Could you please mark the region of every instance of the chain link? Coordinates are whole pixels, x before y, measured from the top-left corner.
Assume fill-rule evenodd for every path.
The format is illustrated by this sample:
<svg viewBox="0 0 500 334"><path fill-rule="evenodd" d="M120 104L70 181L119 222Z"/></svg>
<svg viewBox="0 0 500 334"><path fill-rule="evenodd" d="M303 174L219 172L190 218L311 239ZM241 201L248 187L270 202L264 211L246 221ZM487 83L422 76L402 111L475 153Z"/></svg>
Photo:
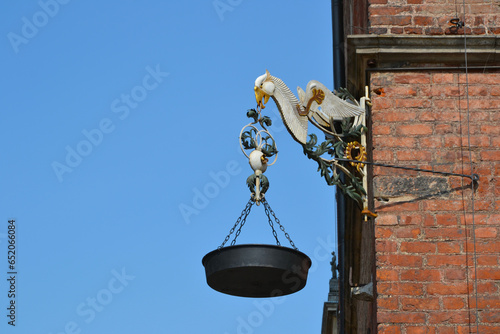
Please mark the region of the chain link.
<svg viewBox="0 0 500 334"><path fill-rule="evenodd" d="M264 200L261 200L264 205L266 215L268 218L268 222L272 230L273 236L275 237L277 245L280 246L282 246L281 245L278 238L276 230L275 231L274 226L269 213L270 208L269 205L266 205L267 203L264 198Z"/></svg>
<svg viewBox="0 0 500 334"><path fill-rule="evenodd" d="M275 236L278 246L281 243L278 241L277 234L273 226L269 213L272 215L276 223L279 225L280 229L284 234L290 243L291 246L296 250L298 250L294 243L291 239L288 233L286 232L284 227L280 222L273 211L265 198L260 201L264 204L266 214L268 218L271 227L273 231L273 235Z"/></svg>
<svg viewBox="0 0 500 334"><path fill-rule="evenodd" d="M253 198L250 198L240 216L237 220L235 224L230 230L229 234L228 234L223 242L217 249L222 249L236 229L235 237L231 242L231 246L235 245L237 237L240 235L242 227L243 227L250 212L252 207L255 202ZM298 250L294 243L291 239L289 235L285 230L284 226L281 224L279 219L278 219L265 198L261 200L264 205L266 215L274 237L278 246L282 246L278 238L272 219L278 224L281 231L282 231L289 242L293 249ZM236 231L237 226L238 228Z"/></svg>
<svg viewBox="0 0 500 334"><path fill-rule="evenodd" d="M231 235L239 224L242 223L236 232L235 236L231 243L231 246L235 244L237 238L241 232L241 229L245 223L248 216L251 210L251 208L254 203L253 197L252 199L251 197L246 206L237 220L234 226L233 226L223 242L218 248L219 249L223 248L226 243L230 238Z"/></svg>

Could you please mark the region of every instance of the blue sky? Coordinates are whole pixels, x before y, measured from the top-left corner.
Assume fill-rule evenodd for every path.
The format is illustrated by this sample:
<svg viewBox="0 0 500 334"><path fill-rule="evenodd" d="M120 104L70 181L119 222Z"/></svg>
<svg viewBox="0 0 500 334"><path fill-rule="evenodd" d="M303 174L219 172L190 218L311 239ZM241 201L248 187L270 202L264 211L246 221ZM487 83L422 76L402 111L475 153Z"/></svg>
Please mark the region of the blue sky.
<svg viewBox="0 0 500 334"><path fill-rule="evenodd" d="M295 92L296 85L304 88L309 80L316 79L332 88L331 1L246 1L242 0L198 1L123 1L28 0L0 5L2 97L1 103L0 254L0 332L5 333L218 333L319 333L330 273L330 253L335 247L335 223L334 190L318 175L316 163L307 159L283 126L272 100L264 111L275 121L271 129L279 149L278 161L266 171L271 185L266 198L299 249L313 260L306 288L298 293L277 299L256 299L228 296L212 290L206 284L201 257L219 246L250 197L245 181L252 171L239 148L238 133L248 122L245 111L256 106L252 84L266 69L283 80ZM7 220L17 221L16 329L7 324ZM237 243L275 243L261 207L254 207ZM212 191L205 201L196 202L208 189ZM185 207L194 208L189 215L181 213Z"/></svg>

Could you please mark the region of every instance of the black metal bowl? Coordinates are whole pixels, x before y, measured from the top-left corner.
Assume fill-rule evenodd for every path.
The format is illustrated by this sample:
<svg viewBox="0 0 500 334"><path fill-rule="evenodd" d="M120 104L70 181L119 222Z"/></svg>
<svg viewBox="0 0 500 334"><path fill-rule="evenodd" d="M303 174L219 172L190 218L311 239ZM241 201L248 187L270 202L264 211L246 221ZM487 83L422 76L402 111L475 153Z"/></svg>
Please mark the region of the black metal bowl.
<svg viewBox="0 0 500 334"><path fill-rule="evenodd" d="M225 247L211 252L205 255L202 260L205 270L208 285L215 290L226 294L244 297L275 297L294 293L302 289L306 284L308 271L311 265L311 261L309 257L300 251L280 246L260 244L245 244Z"/></svg>

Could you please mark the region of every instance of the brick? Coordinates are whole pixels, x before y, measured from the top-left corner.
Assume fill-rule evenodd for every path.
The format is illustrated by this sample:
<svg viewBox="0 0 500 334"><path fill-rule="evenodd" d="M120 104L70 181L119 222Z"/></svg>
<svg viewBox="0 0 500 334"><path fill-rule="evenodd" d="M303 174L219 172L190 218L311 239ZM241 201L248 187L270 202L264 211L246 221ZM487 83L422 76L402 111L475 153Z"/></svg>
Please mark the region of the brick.
<svg viewBox="0 0 500 334"><path fill-rule="evenodd" d="M479 255L477 258L477 264L479 265L490 266L494 266L498 265L498 263L499 257L495 255Z"/></svg>
<svg viewBox="0 0 500 334"><path fill-rule="evenodd" d="M444 323L457 324L464 323L468 322L469 318L469 312L465 311L452 311L448 310L443 312L429 312L429 323Z"/></svg>
<svg viewBox="0 0 500 334"><path fill-rule="evenodd" d="M387 150L375 150L374 148L373 153L372 151L374 161L380 162L387 161L391 161L394 159L393 154L394 156L393 151Z"/></svg>
<svg viewBox="0 0 500 334"><path fill-rule="evenodd" d="M491 147L490 141L490 137L486 135L478 135L470 136L470 142L468 137L462 136L458 136L446 136L444 139L444 147L466 147L470 144L471 147Z"/></svg>
<svg viewBox="0 0 500 334"><path fill-rule="evenodd" d="M446 280L465 280L466 278L466 270L461 268L462 269L448 269L444 270L444 276Z"/></svg>
<svg viewBox="0 0 500 334"><path fill-rule="evenodd" d="M422 267L423 260L421 256L411 255L377 255L378 265L382 266L397 267Z"/></svg>
<svg viewBox="0 0 500 334"><path fill-rule="evenodd" d="M484 99L469 99L469 103L467 106L467 101L465 100L461 100L460 103L460 107L463 109L467 109L468 106L470 110L479 109L479 110L490 109L497 109L500 104L500 100Z"/></svg>
<svg viewBox="0 0 500 334"><path fill-rule="evenodd" d="M401 297L401 306L402 310L406 311L421 310L436 310L440 309L439 298L434 297L428 298L430 297L418 298L413 298Z"/></svg>
<svg viewBox="0 0 500 334"><path fill-rule="evenodd" d="M459 109L458 110L459 104L459 103L456 98L451 99L449 98L443 98L433 97L431 101L432 102L432 106L434 110L439 110L444 111L442 110L458 113Z"/></svg>
<svg viewBox="0 0 500 334"><path fill-rule="evenodd" d="M426 326L410 326L406 327L406 334L434 334L436 333L436 329L432 327Z"/></svg>
<svg viewBox="0 0 500 334"><path fill-rule="evenodd" d="M457 78L455 74L449 73L434 73L431 75L432 79L432 83L437 84L452 84L456 83Z"/></svg>
<svg viewBox="0 0 500 334"><path fill-rule="evenodd" d="M477 307L483 309L499 309L500 311L500 298L499 296L495 296L493 297L479 297L478 300ZM475 298L471 298L470 303L470 307L476 307L476 303Z"/></svg>
<svg viewBox="0 0 500 334"><path fill-rule="evenodd" d="M381 225L397 225L399 224L397 215L381 214L376 219L376 224L380 226Z"/></svg>
<svg viewBox="0 0 500 334"><path fill-rule="evenodd" d="M426 237L426 238L430 239L435 238L435 239L448 240L457 240L464 239L465 235L465 233L464 229L458 228L440 227L436 227L438 228L425 228L424 232Z"/></svg>
<svg viewBox="0 0 500 334"><path fill-rule="evenodd" d="M421 296L423 293L423 283L411 283L389 282L379 282L377 285L377 293L380 295L388 295L395 296L393 295L415 296Z"/></svg>
<svg viewBox="0 0 500 334"><path fill-rule="evenodd" d="M391 205L386 207L384 203L379 202L376 209L377 211L382 212L392 211L394 210L394 206L397 206L397 209L403 211L418 211L419 209L419 204L420 203L416 202L393 201L390 203L386 205Z"/></svg>
<svg viewBox="0 0 500 334"><path fill-rule="evenodd" d="M413 97L417 96L417 93L416 86L412 85L406 85L402 86L391 86L384 89L384 91L386 94L387 98L400 97L406 98L409 97Z"/></svg>
<svg viewBox="0 0 500 334"><path fill-rule="evenodd" d="M409 242L402 242L400 248L401 252L410 253L435 253L437 248L435 243L433 242L417 241L413 241Z"/></svg>
<svg viewBox="0 0 500 334"><path fill-rule="evenodd" d="M444 35L444 32L442 28L438 28L432 27L434 28L426 28L424 32L425 32L425 35Z"/></svg>
<svg viewBox="0 0 500 334"><path fill-rule="evenodd" d="M487 96L488 94L488 90L486 87L482 86L469 86L468 90L469 96Z"/></svg>
<svg viewBox="0 0 500 334"><path fill-rule="evenodd" d="M479 333L484 334L496 334L500 333L500 326L496 326L480 325L479 328Z"/></svg>
<svg viewBox="0 0 500 334"><path fill-rule="evenodd" d="M475 236L478 238L496 238L498 234L498 232L497 228L491 227L481 227L475 229Z"/></svg>
<svg viewBox="0 0 500 334"><path fill-rule="evenodd" d="M430 74L422 73L411 73L405 74L402 73L394 75L394 83L399 84L426 84L430 83Z"/></svg>
<svg viewBox="0 0 500 334"><path fill-rule="evenodd" d="M415 214L411 214L413 215L399 215L397 216L399 224L400 225L421 225L423 221L423 217L421 215Z"/></svg>
<svg viewBox="0 0 500 334"><path fill-rule="evenodd" d="M371 81L371 85L375 87L381 87L392 86L393 84L393 74L391 73L387 73L384 72L380 73L374 73L372 76ZM374 102L377 101L377 95L371 97L374 99Z"/></svg>
<svg viewBox="0 0 500 334"><path fill-rule="evenodd" d="M457 226L457 225L459 221L457 214L437 214L435 215L436 223L437 225L446 226Z"/></svg>
<svg viewBox="0 0 500 334"><path fill-rule="evenodd" d="M480 154L482 160L496 161L500 161L500 150L494 150L496 151L489 150L491 151L482 151Z"/></svg>
<svg viewBox="0 0 500 334"><path fill-rule="evenodd" d="M401 270L400 274L402 282L403 281L426 282L441 281L441 274L439 270L435 269L408 269L406 270Z"/></svg>
<svg viewBox="0 0 500 334"><path fill-rule="evenodd" d="M438 334L455 334L455 327L447 326L439 326L438 328L437 326ZM468 331L467 334L469 334Z"/></svg>
<svg viewBox="0 0 500 334"><path fill-rule="evenodd" d="M427 151L398 151L400 152L396 152L396 154L397 160L402 161L432 161L432 157L431 152Z"/></svg>
<svg viewBox="0 0 500 334"><path fill-rule="evenodd" d="M439 85L434 85L436 86L432 86L431 90L430 95L434 97L442 97L446 98L451 97L465 96L465 92L464 90L460 90L457 86Z"/></svg>
<svg viewBox="0 0 500 334"><path fill-rule="evenodd" d="M486 323L500 323L500 312L496 311L497 312L487 311L482 311L480 314L480 316L481 322Z"/></svg>
<svg viewBox="0 0 500 334"><path fill-rule="evenodd" d="M411 10L411 6L382 6L376 7L370 6L369 9L369 14L370 16L381 15L385 16L386 15L393 15L400 14L405 12L409 12Z"/></svg>
<svg viewBox="0 0 500 334"><path fill-rule="evenodd" d="M377 319L379 322L398 323L425 323L425 313L421 312L379 312Z"/></svg>
<svg viewBox="0 0 500 334"><path fill-rule="evenodd" d="M378 126L372 129L372 134L373 136L382 135L388 135L392 133L393 131L391 126L389 125L378 125Z"/></svg>
<svg viewBox="0 0 500 334"><path fill-rule="evenodd" d="M462 243L453 241L447 241L445 242L438 242L436 243L437 247L437 253L446 254L457 254L461 252L461 247Z"/></svg>
<svg viewBox="0 0 500 334"><path fill-rule="evenodd" d="M435 226L436 224L435 216L434 215L426 214L424 217L424 226Z"/></svg>
<svg viewBox="0 0 500 334"><path fill-rule="evenodd" d="M408 136L423 135L430 135L433 133L433 129L432 125L423 124L417 123L418 124L406 125L402 125L398 127L396 131L398 135Z"/></svg>
<svg viewBox="0 0 500 334"><path fill-rule="evenodd" d="M379 309L388 310L398 310L399 308L398 299L395 297L391 297L387 298L378 298L377 301L377 306Z"/></svg>
<svg viewBox="0 0 500 334"><path fill-rule="evenodd" d="M500 87L491 87L491 88L490 92L491 96L500 96Z"/></svg>
<svg viewBox="0 0 500 334"><path fill-rule="evenodd" d="M477 271L477 277L478 279L495 280L500 280L500 269L496 268L478 268Z"/></svg>
<svg viewBox="0 0 500 334"><path fill-rule="evenodd" d="M479 241L477 242L476 243L476 252L479 253L500 253L500 242L496 241L492 241L484 242ZM468 245L469 249L473 249L473 247L472 243Z"/></svg>
<svg viewBox="0 0 500 334"><path fill-rule="evenodd" d="M412 34L423 35L424 30L422 28L412 27L404 27L403 31L407 34Z"/></svg>
<svg viewBox="0 0 500 334"><path fill-rule="evenodd" d="M500 327L495 327L498 329L494 329L494 327L490 326L484 327L486 326L479 325L477 329L476 325L470 320L471 324L461 326L457 326L457 333L460 334L480 333L481 334L496 334L500 333Z"/></svg>
<svg viewBox="0 0 500 334"><path fill-rule="evenodd" d="M377 279L377 280L382 281L397 281L399 278L399 272L398 270L388 269L377 269L376 273Z"/></svg>
<svg viewBox="0 0 500 334"><path fill-rule="evenodd" d="M374 146L376 147L383 148L396 147L411 148L416 147L416 142L415 138L405 138L389 136L384 136L382 137L375 137L374 140Z"/></svg>
<svg viewBox="0 0 500 334"><path fill-rule="evenodd" d="M378 326L377 333L382 334L401 334L401 327L399 326L391 325L379 324Z"/></svg>
<svg viewBox="0 0 500 334"><path fill-rule="evenodd" d="M483 283L484 282L479 281L477 285L477 290L479 294L489 294L487 295L497 294L499 290L499 289L496 283L498 281L487 281Z"/></svg>
<svg viewBox="0 0 500 334"><path fill-rule="evenodd" d="M466 260L465 255L427 255L427 265L433 267L456 266L466 265Z"/></svg>
<svg viewBox="0 0 500 334"><path fill-rule="evenodd" d="M474 203L474 207L476 211L491 211L493 207L493 201L491 200L476 200Z"/></svg>
<svg viewBox="0 0 500 334"><path fill-rule="evenodd" d="M435 134L442 134L455 133L456 131L455 127L453 125L449 124L436 124L435 127Z"/></svg>
<svg viewBox="0 0 500 334"><path fill-rule="evenodd" d="M465 299L461 297L452 297L448 296L443 298L442 301L444 309L453 310L457 310L462 309L465 307L466 303Z"/></svg>
<svg viewBox="0 0 500 334"><path fill-rule="evenodd" d="M467 286L465 283L452 283L454 284L448 283L447 284L441 283L430 283L427 287L427 293L430 295L454 295L467 294L468 291Z"/></svg>
<svg viewBox="0 0 500 334"><path fill-rule="evenodd" d="M400 110L385 110L382 112L374 112L373 115L374 120L378 122L395 122L412 121L416 119L417 115L418 114L414 111L408 110L402 110L398 109Z"/></svg>
<svg viewBox="0 0 500 334"><path fill-rule="evenodd" d="M464 225L472 225L473 220L474 218L474 223L477 225L486 225L491 224L493 225L497 223L491 221L491 216L487 214L477 214L477 213L473 215L471 214L460 215L460 223Z"/></svg>
<svg viewBox="0 0 500 334"><path fill-rule="evenodd" d="M468 78L469 84L493 85L497 85L500 81L500 74L498 73L489 73L486 75L482 73L468 73ZM465 84L467 79L465 74L460 74L459 77L459 83L461 83Z"/></svg>
<svg viewBox="0 0 500 334"><path fill-rule="evenodd" d="M413 19L413 23L418 26L428 26L433 24L435 19L434 17L428 16L414 16Z"/></svg>
<svg viewBox="0 0 500 334"><path fill-rule="evenodd" d="M463 211L464 207L464 205L462 201L458 200L443 200L437 199L435 200L429 200L423 201L423 207L425 211L452 211L457 212Z"/></svg>
<svg viewBox="0 0 500 334"><path fill-rule="evenodd" d="M396 241L386 240L378 240L380 241L376 241L375 247L375 251L379 253L392 253L397 252L397 243Z"/></svg>
<svg viewBox="0 0 500 334"><path fill-rule="evenodd" d="M477 122L481 121L488 122L493 121L493 119L496 113L497 112L493 110L487 111L479 111L475 110L477 111L471 111L470 114L470 118L473 122ZM492 131L495 131L493 126ZM463 118L466 118L465 114ZM491 126L487 126L488 128Z"/></svg>
<svg viewBox="0 0 500 334"><path fill-rule="evenodd" d="M396 230L395 229L395 233L396 237L401 238L411 238L415 239L419 237L420 236L422 231L420 228L410 227L401 227Z"/></svg>
<svg viewBox="0 0 500 334"><path fill-rule="evenodd" d="M415 108L420 109L429 108L431 105L431 101L429 100L416 99L406 98L395 98L394 101L394 105L398 108Z"/></svg>
<svg viewBox="0 0 500 334"><path fill-rule="evenodd" d="M404 32L404 28L402 27L391 27L390 30L390 34L402 34Z"/></svg>
<svg viewBox="0 0 500 334"><path fill-rule="evenodd" d="M410 24L411 22L411 18L413 18L409 15L395 15L389 16L383 15L385 16L375 16L371 17L371 25L374 26L383 26L381 25L390 26L405 26Z"/></svg>
<svg viewBox="0 0 500 334"><path fill-rule="evenodd" d="M388 238L392 236L393 235L393 231L389 228L383 228L376 226L375 229L375 238Z"/></svg>

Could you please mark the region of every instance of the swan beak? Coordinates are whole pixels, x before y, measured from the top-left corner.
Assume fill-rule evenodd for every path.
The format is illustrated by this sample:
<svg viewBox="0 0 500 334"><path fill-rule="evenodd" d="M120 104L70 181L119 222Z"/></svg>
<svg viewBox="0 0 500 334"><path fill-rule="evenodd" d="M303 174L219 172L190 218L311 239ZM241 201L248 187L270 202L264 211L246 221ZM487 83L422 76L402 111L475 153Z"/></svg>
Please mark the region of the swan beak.
<svg viewBox="0 0 500 334"><path fill-rule="evenodd" d="M263 90L260 87L254 86L255 95L257 104L261 109L264 109L265 107L264 105L268 102L270 95L268 94ZM261 101L264 100L264 102Z"/></svg>

